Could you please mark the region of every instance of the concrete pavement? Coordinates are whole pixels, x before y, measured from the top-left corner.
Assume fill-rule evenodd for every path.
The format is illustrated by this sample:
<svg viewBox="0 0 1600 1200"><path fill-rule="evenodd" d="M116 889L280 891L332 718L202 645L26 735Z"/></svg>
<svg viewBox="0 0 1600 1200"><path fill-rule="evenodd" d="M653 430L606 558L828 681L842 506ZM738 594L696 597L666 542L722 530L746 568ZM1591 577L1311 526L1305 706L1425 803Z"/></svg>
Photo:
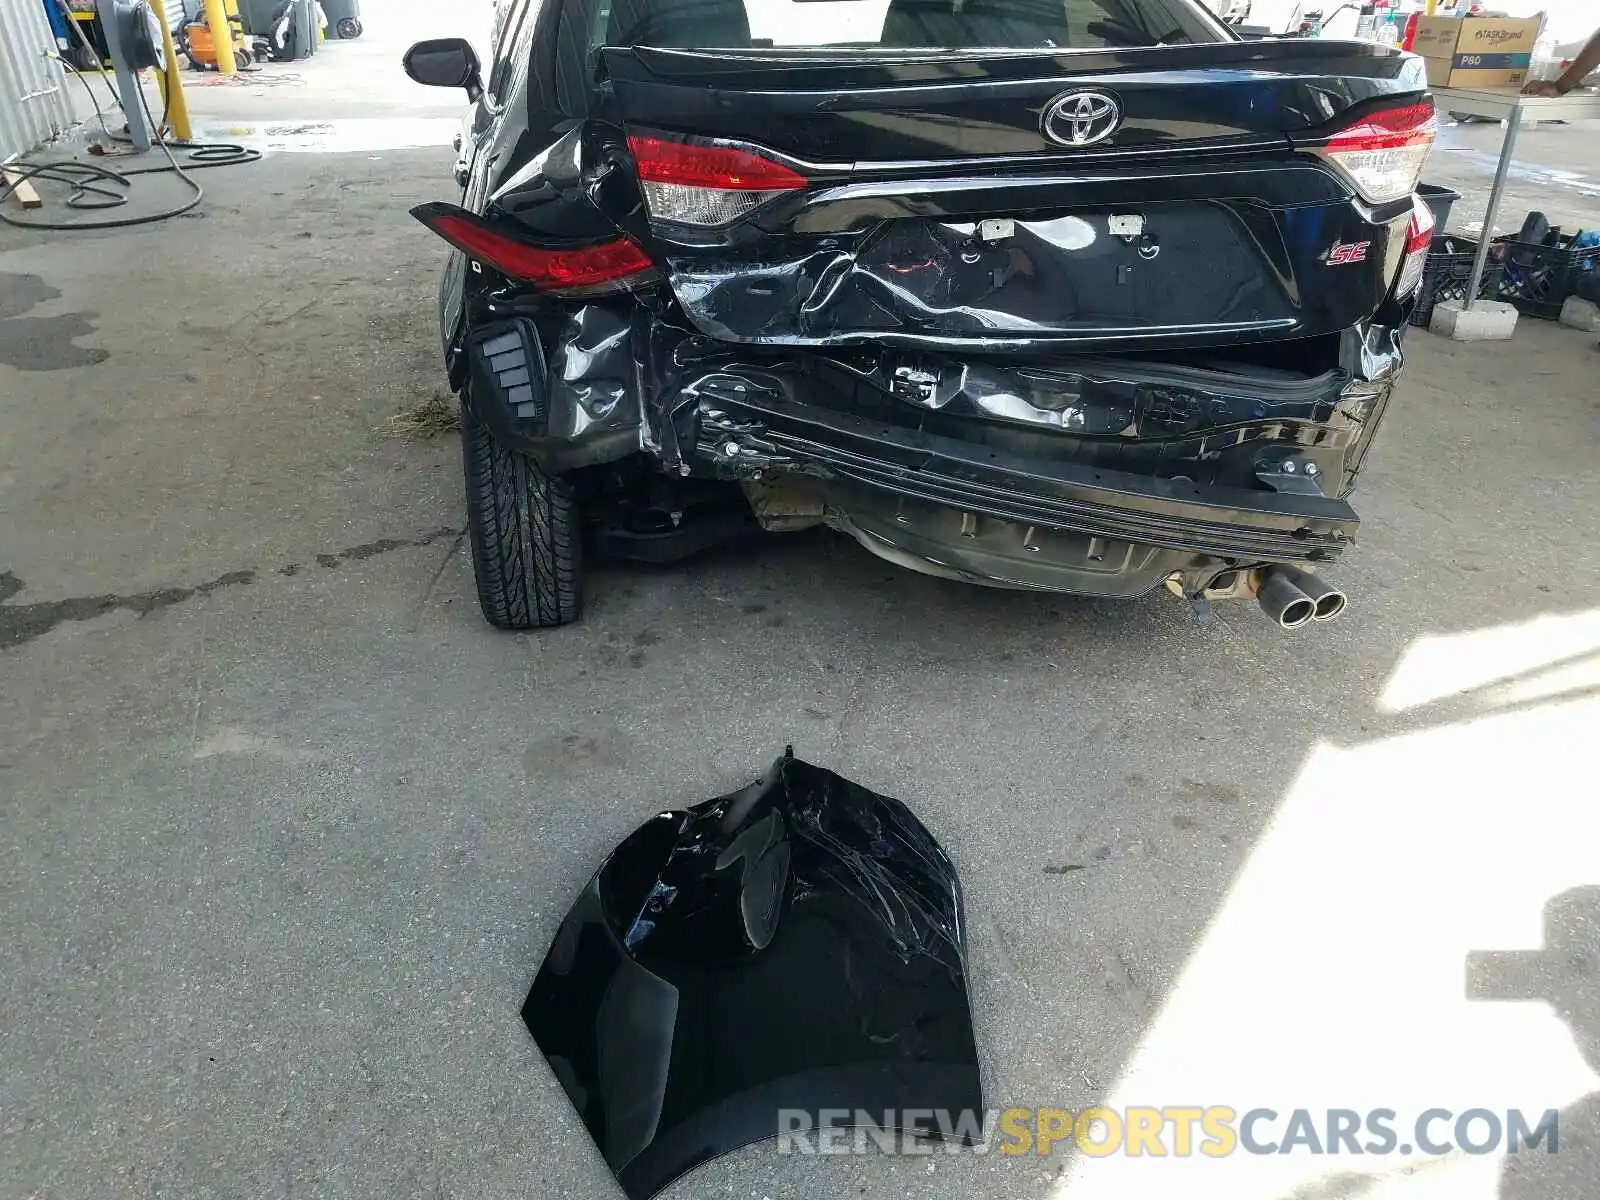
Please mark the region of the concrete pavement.
<svg viewBox="0 0 1600 1200"><path fill-rule="evenodd" d="M1173 1160L974 1157L781 1159L759 1146L695 1172L668 1196L1069 1200L1165 1195L1246 1197L1581 1196L1583 1137L1597 1137L1594 1007L1537 1002L1582 988L1600 941L1592 742L1600 723L1600 487L1592 470L1600 424L1593 337L1526 320L1508 349L1411 339L1412 362L1357 499L1368 526L1337 577L1354 599L1345 621L1291 636L1240 606L1200 630L1169 596L1110 605L972 589L895 571L836 535L798 535L672 570L598 569L583 624L537 637L494 633L475 614L454 438L408 444L375 429L441 387L432 298L441 251L404 209L450 192L447 148L277 157L207 174L204 215L116 235L28 235L0 228L0 1179L3 1197L502 1197L617 1194L516 1012L565 907L607 850L653 812L745 783L784 747L907 801L955 858L968 895L973 989L988 1100L996 1106L1115 1103L1567 1109L1571 1155L1506 1171L1498 1157ZM1542 946L1547 903L1573 951L1514 960L1496 991L1526 1003L1471 999L1475 953ZM133 285L157 261L171 273Z"/></svg>

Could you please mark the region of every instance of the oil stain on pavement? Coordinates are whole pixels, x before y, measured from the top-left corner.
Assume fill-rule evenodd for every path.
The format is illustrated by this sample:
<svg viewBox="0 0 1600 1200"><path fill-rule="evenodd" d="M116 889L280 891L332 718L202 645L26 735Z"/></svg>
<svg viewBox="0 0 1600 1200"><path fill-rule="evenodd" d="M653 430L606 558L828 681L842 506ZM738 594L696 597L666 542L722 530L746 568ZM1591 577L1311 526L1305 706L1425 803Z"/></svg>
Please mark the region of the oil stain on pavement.
<svg viewBox="0 0 1600 1200"><path fill-rule="evenodd" d="M129 610L143 616L159 609L183 602L197 595L207 595L222 588L253 583L256 576L254 571L232 572L191 588L168 588L126 595L110 594L20 605L4 604L26 586L13 572L0 572L0 650L27 642L66 622L88 620L118 610Z"/></svg>
<svg viewBox="0 0 1600 1200"><path fill-rule="evenodd" d="M111 356L104 349L80 347L75 341L95 333L92 313L69 313L46 317L26 317L22 315L43 302L60 298L61 291L45 283L39 275L0 273L0 362L22 371L48 371L95 365Z"/></svg>
<svg viewBox="0 0 1600 1200"><path fill-rule="evenodd" d="M25 582L11 571L0 571L0 650L16 647L48 633L63 623L90 620L120 610L132 611L142 617L161 609L227 588L254 584L259 572L253 569L230 572L192 587L172 587L127 594L112 593L27 604L10 604L11 600L25 589ZM442 528L413 539L385 539L356 546L333 554L317 555L317 562L327 569L352 561L362 561L393 550L424 547L447 538L461 537L463 530ZM299 572L298 563L277 569L279 575L292 576Z"/></svg>

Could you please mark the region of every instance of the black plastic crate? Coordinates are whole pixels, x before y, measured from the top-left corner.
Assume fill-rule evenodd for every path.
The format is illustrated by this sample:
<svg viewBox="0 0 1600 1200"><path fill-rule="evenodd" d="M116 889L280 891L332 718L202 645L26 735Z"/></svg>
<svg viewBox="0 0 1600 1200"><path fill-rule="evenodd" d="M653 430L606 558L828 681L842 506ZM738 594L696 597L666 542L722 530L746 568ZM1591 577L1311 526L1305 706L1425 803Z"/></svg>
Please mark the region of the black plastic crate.
<svg viewBox="0 0 1600 1200"><path fill-rule="evenodd" d="M1427 257L1410 324L1425 327L1429 325L1435 306L1442 300L1464 301L1478 244L1469 238L1449 237L1436 240ZM1492 249L1476 299L1496 299L1502 286L1502 264L1495 261Z"/></svg>
<svg viewBox="0 0 1600 1200"><path fill-rule="evenodd" d="M1503 272L1498 298L1512 303L1525 315L1545 319L1558 319L1566 298L1579 293L1579 284L1600 274L1600 245L1574 247L1575 237L1562 236L1557 244L1547 245L1519 241L1514 238L1498 238L1492 252L1502 264Z"/></svg>

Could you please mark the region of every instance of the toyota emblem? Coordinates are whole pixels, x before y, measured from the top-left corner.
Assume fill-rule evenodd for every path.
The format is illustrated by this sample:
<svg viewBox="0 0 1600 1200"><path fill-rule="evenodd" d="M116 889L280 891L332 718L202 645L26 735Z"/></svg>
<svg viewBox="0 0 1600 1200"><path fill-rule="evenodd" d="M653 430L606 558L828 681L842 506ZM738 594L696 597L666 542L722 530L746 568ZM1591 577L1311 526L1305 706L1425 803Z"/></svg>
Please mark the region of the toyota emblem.
<svg viewBox="0 0 1600 1200"><path fill-rule="evenodd" d="M1074 148L1091 146L1107 139L1120 127L1122 119L1121 107L1116 98L1106 92L1086 90L1064 93L1052 101L1045 111L1042 125L1045 136L1056 143Z"/></svg>

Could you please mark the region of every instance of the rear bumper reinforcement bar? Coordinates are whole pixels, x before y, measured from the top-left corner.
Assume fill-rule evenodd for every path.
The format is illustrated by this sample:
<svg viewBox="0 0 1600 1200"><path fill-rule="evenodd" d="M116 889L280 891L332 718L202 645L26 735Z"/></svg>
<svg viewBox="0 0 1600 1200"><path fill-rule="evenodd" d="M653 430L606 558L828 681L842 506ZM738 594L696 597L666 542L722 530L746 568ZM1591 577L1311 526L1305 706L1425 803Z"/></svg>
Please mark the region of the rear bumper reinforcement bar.
<svg viewBox="0 0 1600 1200"><path fill-rule="evenodd" d="M1332 498L1199 485L1187 481L1149 477L1078 463L1027 457L796 401L775 389L791 390L795 381L768 377L775 390L722 389L714 378L701 381L699 454L738 474L752 466L825 473L885 492L1004 520L1223 557L1283 561L1326 561L1339 556L1359 526L1359 518L1347 502Z"/></svg>

